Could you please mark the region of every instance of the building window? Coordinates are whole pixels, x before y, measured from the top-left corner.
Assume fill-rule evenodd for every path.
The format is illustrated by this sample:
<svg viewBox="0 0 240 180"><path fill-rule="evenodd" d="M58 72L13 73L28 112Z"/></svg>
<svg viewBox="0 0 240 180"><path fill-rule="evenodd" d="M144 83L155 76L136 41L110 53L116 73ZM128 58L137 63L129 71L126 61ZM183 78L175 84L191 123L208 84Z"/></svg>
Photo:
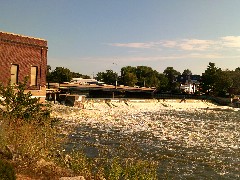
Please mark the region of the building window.
<svg viewBox="0 0 240 180"><path fill-rule="evenodd" d="M38 67L34 66L32 66L31 69L31 86L36 86L37 84L37 77Z"/></svg>
<svg viewBox="0 0 240 180"><path fill-rule="evenodd" d="M11 85L13 85L18 84L18 80L19 66L15 64L12 64L11 67Z"/></svg>

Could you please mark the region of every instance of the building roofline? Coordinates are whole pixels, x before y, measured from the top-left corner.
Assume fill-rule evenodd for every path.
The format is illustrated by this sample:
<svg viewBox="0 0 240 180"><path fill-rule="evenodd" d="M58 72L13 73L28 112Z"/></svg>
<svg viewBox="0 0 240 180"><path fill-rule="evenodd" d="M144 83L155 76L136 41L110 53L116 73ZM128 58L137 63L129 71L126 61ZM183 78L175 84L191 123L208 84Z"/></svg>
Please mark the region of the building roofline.
<svg viewBox="0 0 240 180"><path fill-rule="evenodd" d="M0 30L0 33L2 33L10 35L19 36L25 38L29 38L38 40L47 41L47 40L41 38L31 37L33 36L28 36L20 34L11 33L9 32L5 32Z"/></svg>
<svg viewBox="0 0 240 180"><path fill-rule="evenodd" d="M23 45L39 47L44 48L48 48L47 45L47 40L42 39L28 36L24 36L24 35L17 34L5 32L0 31L0 41L10 43L22 44Z"/></svg>

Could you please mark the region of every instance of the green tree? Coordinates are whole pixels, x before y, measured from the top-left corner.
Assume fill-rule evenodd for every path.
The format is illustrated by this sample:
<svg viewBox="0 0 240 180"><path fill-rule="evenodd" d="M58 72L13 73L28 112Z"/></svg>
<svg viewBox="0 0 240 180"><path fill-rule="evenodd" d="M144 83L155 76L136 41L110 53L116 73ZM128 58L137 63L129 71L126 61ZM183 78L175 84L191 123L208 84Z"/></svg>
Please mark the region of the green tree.
<svg viewBox="0 0 240 180"><path fill-rule="evenodd" d="M228 71L230 70L224 71L218 70L217 73L215 85L215 91L215 95L224 97L229 91L229 90L233 85L233 79L231 78L231 74L234 72Z"/></svg>
<svg viewBox="0 0 240 180"><path fill-rule="evenodd" d="M150 67L146 66L137 66L136 71L136 75L138 79L138 81L137 85L140 86L146 86L147 77L150 76L153 71L154 70ZM149 85L152 83L147 84Z"/></svg>
<svg viewBox="0 0 240 180"><path fill-rule="evenodd" d="M203 74L202 77L202 81L201 88L202 86L202 91L207 94L213 94L214 96L215 92L216 84L219 74L221 70L221 69L216 67L214 63L209 62L209 64L207 68Z"/></svg>
<svg viewBox="0 0 240 180"><path fill-rule="evenodd" d="M121 70L121 74L120 83L124 85L133 86L138 82L138 80L136 74L136 68L131 66L125 66L127 67L122 67Z"/></svg>
<svg viewBox="0 0 240 180"><path fill-rule="evenodd" d="M115 85L116 83L117 80L118 82L118 75L115 71L114 73L113 70L106 70L106 72L99 72L97 73L96 78L98 81L102 81L106 83L106 84Z"/></svg>
<svg viewBox="0 0 240 180"><path fill-rule="evenodd" d="M231 92L233 94L240 94L240 83L239 79L240 75L240 69L239 67L234 70L236 71L228 71L227 77L228 76L229 78L230 76L232 81Z"/></svg>
<svg viewBox="0 0 240 180"><path fill-rule="evenodd" d="M164 91L166 90L166 87L168 83L168 79L162 74L161 74L155 70L154 71L151 67L145 66L140 66L134 67L130 66L126 66L121 69L121 83L124 83L122 84L132 86L136 84L139 86L154 87L155 87Z"/></svg>
<svg viewBox="0 0 240 180"><path fill-rule="evenodd" d="M192 74L191 70L187 69L185 69L182 74L182 75L187 76L193 75Z"/></svg>
<svg viewBox="0 0 240 180"><path fill-rule="evenodd" d="M168 67L164 70L163 74L167 77L168 81L167 89L173 92L177 89L178 89L178 83L176 81L176 77L181 74L181 73L176 70L172 67Z"/></svg>
<svg viewBox="0 0 240 180"><path fill-rule="evenodd" d="M148 72L146 77L145 78L145 86L150 87L159 87L160 83L159 77L159 73L155 70L150 71L152 72Z"/></svg>
<svg viewBox="0 0 240 180"><path fill-rule="evenodd" d="M72 73L69 69L62 67L56 67L54 71L52 71L49 77L50 77L49 80L49 82L54 82L58 83L69 82L72 78Z"/></svg>
<svg viewBox="0 0 240 180"><path fill-rule="evenodd" d="M236 92L234 93L240 94L240 83L239 79L240 75L240 67L238 67L238 69L237 67L233 73L232 77L233 83L233 87L234 87Z"/></svg>
<svg viewBox="0 0 240 180"><path fill-rule="evenodd" d="M129 72L137 74L136 73L136 67L128 66L124 67L122 67L121 70L121 75L122 77L125 73Z"/></svg>
<svg viewBox="0 0 240 180"><path fill-rule="evenodd" d="M82 73L71 72L72 74L72 78L77 78L90 79L90 76L81 74Z"/></svg>
<svg viewBox="0 0 240 180"><path fill-rule="evenodd" d="M159 82L159 86L157 86L158 90L163 91L163 92L167 90L169 82L168 84L168 78L163 74L159 74L158 76Z"/></svg>
<svg viewBox="0 0 240 180"><path fill-rule="evenodd" d="M55 70L51 71L51 67L49 64L47 67L47 82L59 83L68 82L73 78L79 78L90 79L90 76L81 74L80 73L72 72L68 69L63 67L56 67Z"/></svg>
<svg viewBox="0 0 240 180"><path fill-rule="evenodd" d="M124 74L124 85L131 86L135 86L135 85L137 82L138 81L137 78L136 74L131 72L128 72Z"/></svg>
<svg viewBox="0 0 240 180"><path fill-rule="evenodd" d="M236 73L238 70L240 73L240 67L239 67L235 69Z"/></svg>
<svg viewBox="0 0 240 180"><path fill-rule="evenodd" d="M96 75L96 79L99 81L102 81L103 83L104 79L104 74L106 73L102 72L98 72Z"/></svg>

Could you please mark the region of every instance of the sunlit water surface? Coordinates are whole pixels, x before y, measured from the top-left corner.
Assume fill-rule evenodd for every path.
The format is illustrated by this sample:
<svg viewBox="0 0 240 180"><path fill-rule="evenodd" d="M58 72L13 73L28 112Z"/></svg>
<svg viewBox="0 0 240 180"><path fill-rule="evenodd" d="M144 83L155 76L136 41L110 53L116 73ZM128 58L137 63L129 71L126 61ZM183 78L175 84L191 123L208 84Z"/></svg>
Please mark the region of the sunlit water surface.
<svg viewBox="0 0 240 180"><path fill-rule="evenodd" d="M67 150L78 149L83 149L88 156L94 158L103 157L137 158L152 161L157 161L159 164L158 174L159 178L176 178L219 179L240 179L240 152L239 148L240 144L240 111L233 111L201 109L197 109L193 111L179 109L177 110L165 108L158 111L150 112L149 110L133 113L123 113L115 114L114 123L112 120L98 121L102 117L88 118L77 125L69 137L69 142L66 147Z"/></svg>

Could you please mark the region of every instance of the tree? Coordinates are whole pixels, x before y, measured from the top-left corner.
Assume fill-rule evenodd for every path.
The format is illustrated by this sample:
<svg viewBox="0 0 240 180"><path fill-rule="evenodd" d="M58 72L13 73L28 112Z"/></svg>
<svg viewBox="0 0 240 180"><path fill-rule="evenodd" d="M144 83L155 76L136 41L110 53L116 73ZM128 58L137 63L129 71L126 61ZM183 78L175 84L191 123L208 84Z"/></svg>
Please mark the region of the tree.
<svg viewBox="0 0 240 180"><path fill-rule="evenodd" d="M126 66L121 69L121 83L123 83L125 85L134 86L136 83L138 86L155 87L164 91L166 90L166 87L168 83L168 79L162 74L161 74L155 70L154 71L151 67L145 66L140 66L134 67L130 66Z"/></svg>
<svg viewBox="0 0 240 180"><path fill-rule="evenodd" d="M159 74L156 70L152 70L151 72L148 72L146 77L145 78L145 86L148 87L159 87L160 83L159 76L158 78Z"/></svg>
<svg viewBox="0 0 240 180"><path fill-rule="evenodd" d="M234 70L237 72L239 71L240 73L240 67L239 67Z"/></svg>
<svg viewBox="0 0 240 180"><path fill-rule="evenodd" d="M136 74L136 68L131 66L125 66L127 67L122 67L121 70L121 74L120 83L124 85L133 86L138 82L138 80Z"/></svg>
<svg viewBox="0 0 240 180"><path fill-rule="evenodd" d="M145 66L140 66L134 67L130 66L126 66L121 69L121 82L125 85L130 85L132 86L136 84L139 86L154 87L159 87L160 85L159 74L155 69L154 71L151 67Z"/></svg>
<svg viewBox="0 0 240 180"><path fill-rule="evenodd" d="M207 68L203 74L202 77L202 86L201 84L202 90L203 92L209 94L215 94L215 91L217 79L219 74L221 70L221 69L216 67L214 63L209 62L209 64Z"/></svg>
<svg viewBox="0 0 240 180"><path fill-rule="evenodd" d="M171 91L175 91L177 89L178 85L178 83L176 81L176 77L181 74L181 73L176 70L172 67L168 67L164 70L163 74L167 77L168 81L168 84L167 89Z"/></svg>
<svg viewBox="0 0 240 180"><path fill-rule="evenodd" d="M193 75L192 74L191 70L187 69L185 69L182 74L182 75L187 76Z"/></svg>
<svg viewBox="0 0 240 180"><path fill-rule="evenodd" d="M214 87L215 91L215 95L224 97L229 91L229 90L233 85L233 79L231 78L231 74L234 73L228 70L226 71L220 71L220 69L217 73L217 75L215 85L215 89Z"/></svg>
<svg viewBox="0 0 240 180"><path fill-rule="evenodd" d="M56 67L56 69L49 74L48 77L48 82L55 82L59 83L68 82L72 79L72 73L69 69L62 67Z"/></svg>
<svg viewBox="0 0 240 180"><path fill-rule="evenodd" d="M124 67L122 67L121 70L121 75L122 77L125 73L129 72L137 74L136 73L136 67L128 66Z"/></svg>
<svg viewBox="0 0 240 180"><path fill-rule="evenodd" d="M168 86L168 78L163 74L159 74L158 77L159 81L159 85L157 86L158 90L162 91L166 91Z"/></svg>
<svg viewBox="0 0 240 180"><path fill-rule="evenodd" d="M113 70L106 70L106 72L98 72L96 76L96 78L98 81L102 81L106 83L106 84L115 85L116 85L116 81L118 80L118 76L116 72L113 72Z"/></svg>
<svg viewBox="0 0 240 180"><path fill-rule="evenodd" d="M137 66L136 71L136 75L138 79L138 81L137 85L140 86L146 86L146 81L148 76L150 76L153 71L154 70L150 67L144 66ZM151 83L148 83L149 86Z"/></svg>
<svg viewBox="0 0 240 180"><path fill-rule="evenodd" d="M96 79L99 81L104 81L104 74L106 73L102 72L98 72L96 75Z"/></svg>
<svg viewBox="0 0 240 180"><path fill-rule="evenodd" d="M234 70L236 71L233 71L229 72L228 76L230 76L232 80L232 84L231 91L232 94L240 94L240 83L239 79L240 75L240 67L239 67Z"/></svg>
<svg viewBox="0 0 240 180"><path fill-rule="evenodd" d="M81 74L80 73L72 72L71 71L72 75L72 78L77 78L90 79L90 76Z"/></svg>
<svg viewBox="0 0 240 180"><path fill-rule="evenodd" d="M123 77L124 81L124 85L131 86L135 86L135 84L136 84L138 80L136 74L131 72L128 72L124 74L124 79Z"/></svg>
<svg viewBox="0 0 240 180"><path fill-rule="evenodd" d="M49 65L47 65L47 82L58 83L68 82L71 81L72 78L79 78L90 79L90 76L81 74L80 73L72 72L68 69L63 67L56 67L55 70L51 71L51 66Z"/></svg>

